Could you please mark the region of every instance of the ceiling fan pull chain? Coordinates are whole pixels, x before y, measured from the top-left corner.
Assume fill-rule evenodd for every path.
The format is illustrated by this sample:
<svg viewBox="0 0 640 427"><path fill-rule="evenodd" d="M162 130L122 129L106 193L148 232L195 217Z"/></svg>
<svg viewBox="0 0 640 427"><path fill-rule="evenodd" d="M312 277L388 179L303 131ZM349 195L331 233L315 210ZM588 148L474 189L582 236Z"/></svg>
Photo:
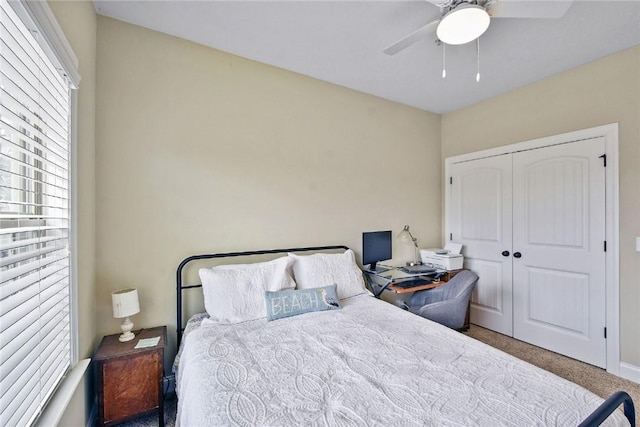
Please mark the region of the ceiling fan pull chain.
<svg viewBox="0 0 640 427"><path fill-rule="evenodd" d="M442 77L443 79L446 78L446 47L445 49L446 44L443 42L442 41L443 55L443 66Z"/></svg>
<svg viewBox="0 0 640 427"><path fill-rule="evenodd" d="M476 82L479 82L480 80L480 53L479 40L479 36L476 40L477 52L477 67Z"/></svg>

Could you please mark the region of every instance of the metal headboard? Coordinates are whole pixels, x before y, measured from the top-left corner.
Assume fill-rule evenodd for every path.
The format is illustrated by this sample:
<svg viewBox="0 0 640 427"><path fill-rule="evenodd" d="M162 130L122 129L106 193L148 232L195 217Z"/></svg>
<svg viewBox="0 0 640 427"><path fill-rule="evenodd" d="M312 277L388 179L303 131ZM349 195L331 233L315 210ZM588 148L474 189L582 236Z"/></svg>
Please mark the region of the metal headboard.
<svg viewBox="0 0 640 427"><path fill-rule="evenodd" d="M202 287L202 284L187 285L183 285L183 270L187 264L193 261L208 259L225 258L244 256L248 256L296 252L316 252L341 249L347 251L349 247L342 245L335 245L333 246L326 246L282 249L275 249L251 251L195 255L185 258L179 265L177 269L176 281L177 301L177 344L180 345L181 340L184 329L182 325L182 292L187 289Z"/></svg>

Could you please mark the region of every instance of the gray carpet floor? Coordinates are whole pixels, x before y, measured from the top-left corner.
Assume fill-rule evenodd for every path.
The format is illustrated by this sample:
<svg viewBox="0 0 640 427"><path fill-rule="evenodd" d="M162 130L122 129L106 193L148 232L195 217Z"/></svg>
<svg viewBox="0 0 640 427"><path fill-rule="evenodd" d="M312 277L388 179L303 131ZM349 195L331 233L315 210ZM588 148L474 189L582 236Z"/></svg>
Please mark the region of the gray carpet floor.
<svg viewBox="0 0 640 427"><path fill-rule="evenodd" d="M639 419L640 391L640 384L626 380L608 373L603 369L576 360L541 348L472 324L470 330L465 334L485 343L575 383L591 391L601 397L606 398L615 392L621 390L627 392L633 399L636 411L636 419Z"/></svg>
<svg viewBox="0 0 640 427"><path fill-rule="evenodd" d="M119 424L118 427L158 427L158 413L139 417ZM165 424L166 427L174 427L176 418L177 402L175 395L170 396L172 397L165 398L164 406Z"/></svg>
<svg viewBox="0 0 640 427"><path fill-rule="evenodd" d="M569 380L583 387L604 398L619 390L624 390L633 398L636 409L636 419L640 419L640 384L629 381L610 374L602 369L503 335L473 324L468 332L464 332L469 336L512 355ZM170 427L175 426L177 399L173 397L165 400L165 426ZM158 425L157 414L144 417L129 421L120 425L120 427L149 427Z"/></svg>

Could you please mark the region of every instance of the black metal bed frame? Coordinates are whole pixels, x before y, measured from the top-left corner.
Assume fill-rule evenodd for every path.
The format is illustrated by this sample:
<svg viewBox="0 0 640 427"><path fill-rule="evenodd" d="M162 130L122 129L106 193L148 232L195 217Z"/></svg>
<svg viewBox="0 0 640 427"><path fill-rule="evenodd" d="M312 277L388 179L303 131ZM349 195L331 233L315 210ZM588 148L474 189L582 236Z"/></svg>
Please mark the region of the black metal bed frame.
<svg viewBox="0 0 640 427"><path fill-rule="evenodd" d="M635 410L633 401L629 394L623 391L617 391L610 396L577 427L595 427L600 425L622 404L625 417L626 417L632 427L636 427L635 414Z"/></svg>
<svg viewBox="0 0 640 427"><path fill-rule="evenodd" d="M179 265L177 269L176 281L177 301L177 321L176 325L177 331L177 344L179 347L184 329L182 325L182 290L202 287L202 284L187 285L183 285L182 275L183 271L187 264L193 261L207 259L225 258L245 256L251 256L284 253L307 252L312 251L316 252L342 249L346 251L349 247L342 245L334 245L330 246L307 247L299 248L275 249L250 251L210 254L193 255L184 259Z"/></svg>
<svg viewBox="0 0 640 427"><path fill-rule="evenodd" d="M182 292L187 289L202 287L202 284L187 285L183 285L182 275L184 269L188 263L198 260L262 255L295 252L300 252L337 250L341 249L347 251L349 247L341 245L335 245L333 246L326 246L280 249L275 249L251 251L195 255L185 258L179 265L177 269L176 283L177 299L177 344L180 345L184 328L182 325ZM629 394L623 391L617 391L610 396L577 427L595 427L600 425L621 405L623 405L624 414L632 427L636 427L635 414L635 409L633 401Z"/></svg>

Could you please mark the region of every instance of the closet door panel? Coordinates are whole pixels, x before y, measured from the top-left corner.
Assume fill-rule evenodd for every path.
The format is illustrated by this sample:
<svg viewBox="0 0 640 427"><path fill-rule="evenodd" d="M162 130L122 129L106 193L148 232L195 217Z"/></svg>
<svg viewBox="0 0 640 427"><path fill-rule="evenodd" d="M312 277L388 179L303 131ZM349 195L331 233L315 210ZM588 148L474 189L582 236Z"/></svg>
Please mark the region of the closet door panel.
<svg viewBox="0 0 640 427"><path fill-rule="evenodd" d="M472 297L472 303L475 310L487 312L496 316L500 316L507 310L510 303L504 299L505 295L502 291L503 282L503 262L484 259L476 257L474 258L466 257L464 267L476 273L482 280L482 285L478 284L474 290Z"/></svg>
<svg viewBox="0 0 640 427"><path fill-rule="evenodd" d="M530 320L541 324L550 325L555 328L561 329L569 333L584 335L588 333L587 327L589 322L589 277L585 274L540 268L527 268L527 277L524 282L530 286L527 290L530 298L528 302L528 316ZM561 287L557 286L558 282L562 283ZM553 298L548 298L547 295L553 295Z"/></svg>
<svg viewBox="0 0 640 427"><path fill-rule="evenodd" d="M513 159L513 252L521 256L513 258L514 290L514 337L601 367L606 366L606 343L604 338L605 316L605 179L603 163L599 157L604 153L604 140L600 138L515 153Z"/></svg>
<svg viewBox="0 0 640 427"><path fill-rule="evenodd" d="M511 251L512 240L511 223L512 214L511 207L512 178L511 173L511 155L504 155L455 164L451 169L451 193L450 240L463 244L463 253L465 257L465 267L477 273L480 278L472 296L471 313L471 322L507 335L512 335L512 265L510 256L502 256L503 251Z"/></svg>

